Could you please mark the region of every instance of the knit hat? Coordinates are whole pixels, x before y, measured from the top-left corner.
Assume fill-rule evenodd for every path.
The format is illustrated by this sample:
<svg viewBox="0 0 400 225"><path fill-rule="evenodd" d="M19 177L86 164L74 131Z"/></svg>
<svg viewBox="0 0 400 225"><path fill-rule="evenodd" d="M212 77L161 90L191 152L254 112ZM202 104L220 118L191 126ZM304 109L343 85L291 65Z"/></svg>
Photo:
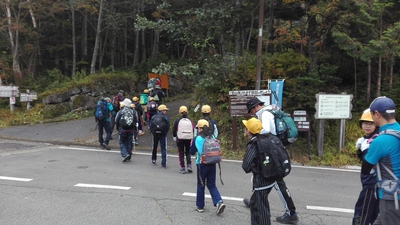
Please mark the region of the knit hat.
<svg viewBox="0 0 400 225"><path fill-rule="evenodd" d="M259 134L262 129L262 126L261 121L253 117L254 118L252 118L248 120L242 120L242 122L249 131L250 133L255 134Z"/></svg>
<svg viewBox="0 0 400 225"><path fill-rule="evenodd" d="M395 108L396 108L395 104L392 99L389 98L385 96L381 96L373 100L373 101L370 106L370 110L373 111L377 111L381 113L395 113Z"/></svg>
<svg viewBox="0 0 400 225"><path fill-rule="evenodd" d="M131 107L130 106L131 102L132 103L130 99L126 98L125 98L121 104L125 106Z"/></svg>

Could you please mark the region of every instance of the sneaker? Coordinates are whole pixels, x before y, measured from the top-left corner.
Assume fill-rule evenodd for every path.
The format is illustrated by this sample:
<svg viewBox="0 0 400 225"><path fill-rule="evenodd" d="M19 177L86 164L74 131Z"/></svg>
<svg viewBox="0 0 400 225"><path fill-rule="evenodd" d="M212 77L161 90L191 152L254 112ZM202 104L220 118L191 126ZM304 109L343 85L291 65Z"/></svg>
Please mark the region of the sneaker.
<svg viewBox="0 0 400 225"><path fill-rule="evenodd" d="M202 213L204 212L204 208L198 208L197 206L196 210L197 212Z"/></svg>
<svg viewBox="0 0 400 225"><path fill-rule="evenodd" d="M127 161L130 161L132 156L133 155L129 154Z"/></svg>
<svg viewBox="0 0 400 225"><path fill-rule="evenodd" d="M100 144L100 145L102 149L105 149L105 146L104 148L103 143Z"/></svg>
<svg viewBox="0 0 400 225"><path fill-rule="evenodd" d="M243 199L243 203L244 203L246 207L250 208L250 199L245 198Z"/></svg>
<svg viewBox="0 0 400 225"><path fill-rule="evenodd" d="M152 160L152 165L155 166L156 165L156 161L154 160Z"/></svg>
<svg viewBox="0 0 400 225"><path fill-rule="evenodd" d="M188 172L191 173L192 173L192 168L190 164L188 164L187 169Z"/></svg>
<svg viewBox="0 0 400 225"><path fill-rule="evenodd" d="M298 215L297 217L297 213L295 213L292 215L290 215L286 213L285 213L281 216L276 218L276 221L283 224L296 224L299 220Z"/></svg>
<svg viewBox="0 0 400 225"><path fill-rule="evenodd" d="M180 170L181 175L182 174L185 174L186 173L185 168L186 167L182 167Z"/></svg>
<svg viewBox="0 0 400 225"><path fill-rule="evenodd" d="M217 204L216 209L216 214L219 215L224 212L224 210L226 206L222 201L222 200Z"/></svg>
<svg viewBox="0 0 400 225"><path fill-rule="evenodd" d="M130 160L130 155L128 154L129 155L125 156L122 162L126 162Z"/></svg>
<svg viewBox="0 0 400 225"><path fill-rule="evenodd" d="M110 148L107 144L103 143L102 145L103 149L106 148L104 149L110 150Z"/></svg>
<svg viewBox="0 0 400 225"><path fill-rule="evenodd" d="M162 166L161 169L164 170L167 168L164 166Z"/></svg>

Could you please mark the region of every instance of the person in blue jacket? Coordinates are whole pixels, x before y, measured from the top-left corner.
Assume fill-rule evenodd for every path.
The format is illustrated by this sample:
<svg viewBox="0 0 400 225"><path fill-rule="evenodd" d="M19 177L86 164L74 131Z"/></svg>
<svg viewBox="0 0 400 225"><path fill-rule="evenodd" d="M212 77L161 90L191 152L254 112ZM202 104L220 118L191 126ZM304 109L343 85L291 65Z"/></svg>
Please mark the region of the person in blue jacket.
<svg viewBox="0 0 400 225"><path fill-rule="evenodd" d="M106 106L108 110L108 114L105 120L99 120L97 121L98 131L98 139L101 147L104 149L110 150L109 143L112 134L111 123L110 117L116 116L113 110L113 107L111 103L111 99L107 97L103 99L103 101L106 101ZM106 134L105 140L103 137L103 130L105 130Z"/></svg>
<svg viewBox="0 0 400 225"><path fill-rule="evenodd" d="M398 206L400 195L394 195L399 191L398 180L400 176L400 143L399 138L391 134L390 131L400 132L400 124L396 121L395 104L392 99L383 96L377 98L371 103L370 108L371 117L376 125L379 126L379 136L374 139L370 144L368 151L364 157L361 170L362 174L366 175L370 174L371 169L376 166L378 182L379 215L373 224L394 225L398 225L400 222L400 211ZM390 191L386 188L395 189Z"/></svg>
<svg viewBox="0 0 400 225"><path fill-rule="evenodd" d="M375 186L377 181L376 176L375 169L372 169L370 173L366 175L360 174L362 189L360 192L359 197L355 205L354 214L352 225L368 225L373 224L377 217L379 213L379 206L378 201L375 196ZM368 150L370 143L378 134L378 128L373 121L369 109L366 109L359 120L359 127L364 131L364 136L359 138L356 143L357 155L361 161L362 161Z"/></svg>
<svg viewBox="0 0 400 225"><path fill-rule="evenodd" d="M204 184L206 184L212 198L213 204L216 208L216 214L218 215L222 213L226 207L216 186L216 164L201 164L200 159L202 152L204 142L206 137L211 135L208 121L204 119L200 119L197 124L198 134L194 139L191 146L190 150L191 156L196 154L197 180L196 209L200 213L204 212L205 202L205 188Z"/></svg>

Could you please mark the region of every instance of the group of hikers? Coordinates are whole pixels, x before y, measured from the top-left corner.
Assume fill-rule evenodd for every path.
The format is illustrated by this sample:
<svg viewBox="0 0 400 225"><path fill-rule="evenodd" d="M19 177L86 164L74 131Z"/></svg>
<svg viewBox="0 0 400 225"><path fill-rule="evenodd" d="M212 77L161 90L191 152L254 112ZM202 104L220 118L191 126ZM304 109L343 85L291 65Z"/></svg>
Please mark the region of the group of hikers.
<svg viewBox="0 0 400 225"><path fill-rule="evenodd" d="M353 225L382 224L400 224L400 213L397 194L400 190L398 179L400 175L400 126L395 119L395 103L388 97L378 97L362 115L358 123L365 134L357 142L358 156L362 162L361 177L362 189L354 211ZM252 118L242 121L248 142L242 164L243 172L252 173L253 194L250 199L244 198L244 205L250 208L251 216L251 224L267 225L271 224L270 211L268 196L272 188L276 188L285 209L284 215L276 217L276 221L283 224L296 224L299 220L293 200L283 178L286 174L281 176L271 175L265 168L275 169L266 166L275 166L271 154L264 158L260 158L260 153L278 148L285 149L277 135L277 129L273 115L259 98L255 97L246 102L248 113ZM131 160L133 147L137 144L137 137L144 134L143 127L147 125L149 130L152 134L152 149L151 162L153 166L157 165L157 148L160 143L161 155L161 169L166 169L167 161L166 145L168 133L170 129L170 121L166 114L169 109L162 101L165 93L144 90L140 97L125 98L122 90L116 96L119 102L119 109L115 110L113 103L116 99L106 98L99 101L104 101L108 111L111 116L103 120L98 119L98 105L95 114L99 129L99 142L101 147L110 150L108 145L114 125L117 129L119 134L119 143L123 163ZM205 185L211 194L213 204L218 215L222 213L226 207L216 185L216 163L206 164L203 159L207 139L218 139L218 127L216 121L210 118L211 108L208 104L201 107L202 118L195 122L189 119L187 106L180 106L178 112L180 116L172 124L172 136L177 145L179 157L180 173L193 173L191 155L196 155L197 181L196 210L200 212L204 212ZM103 129L106 130L107 137L103 140ZM142 98L147 95L147 102ZM153 98L156 94L158 102ZM378 186L377 197L375 188Z"/></svg>

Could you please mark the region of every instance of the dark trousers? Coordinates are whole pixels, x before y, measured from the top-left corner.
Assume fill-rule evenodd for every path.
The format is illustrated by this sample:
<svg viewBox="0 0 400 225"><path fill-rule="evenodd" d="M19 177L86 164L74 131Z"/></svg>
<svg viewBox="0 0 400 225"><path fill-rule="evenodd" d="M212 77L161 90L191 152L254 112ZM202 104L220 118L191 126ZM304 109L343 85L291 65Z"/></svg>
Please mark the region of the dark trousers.
<svg viewBox="0 0 400 225"><path fill-rule="evenodd" d="M120 151L122 157L126 157L127 155L131 155L133 135L133 132L126 132L120 131L119 139Z"/></svg>
<svg viewBox="0 0 400 225"><path fill-rule="evenodd" d="M152 161L156 161L157 159L157 152L158 142L160 142L161 154L162 161L161 162L161 166L164 167L166 166L166 135L164 134L157 134L153 135L153 144L152 157Z"/></svg>
<svg viewBox="0 0 400 225"><path fill-rule="evenodd" d="M179 153L179 158L180 168L185 167L185 155L186 157L186 166L191 165L191 161L190 148L191 140L177 140L177 145Z"/></svg>
<svg viewBox="0 0 400 225"><path fill-rule="evenodd" d="M111 137L111 131L110 122L106 121L99 121L97 122L98 130L98 138L100 145L104 143L108 145ZM106 134L105 141L103 138L103 130L105 130Z"/></svg>
<svg viewBox="0 0 400 225"><path fill-rule="evenodd" d="M272 188L265 189L267 190L254 191L251 197L250 201L251 223L253 225L270 225L271 223L270 217L271 217L270 213L270 209L269 205L268 196Z"/></svg>
<svg viewBox="0 0 400 225"><path fill-rule="evenodd" d="M375 189L373 186L368 188L364 186L359 195L359 197L355 205L354 215L353 220L353 225L368 225L373 224L373 223L376 219L379 213L379 202L380 201L375 198Z"/></svg>
<svg viewBox="0 0 400 225"><path fill-rule="evenodd" d="M216 186L216 165L214 164L205 165L201 164L197 164L197 184L196 205L197 207L203 209L205 205L205 187L206 185L210 193L213 203L215 207L217 203L222 200L221 196Z"/></svg>
<svg viewBox="0 0 400 225"><path fill-rule="evenodd" d="M282 202L284 205L286 213L288 214L296 212L296 209L293 200L289 191L287 187L286 186L285 182L282 177L275 180L277 181L278 187L275 186L276 191L277 190Z"/></svg>

